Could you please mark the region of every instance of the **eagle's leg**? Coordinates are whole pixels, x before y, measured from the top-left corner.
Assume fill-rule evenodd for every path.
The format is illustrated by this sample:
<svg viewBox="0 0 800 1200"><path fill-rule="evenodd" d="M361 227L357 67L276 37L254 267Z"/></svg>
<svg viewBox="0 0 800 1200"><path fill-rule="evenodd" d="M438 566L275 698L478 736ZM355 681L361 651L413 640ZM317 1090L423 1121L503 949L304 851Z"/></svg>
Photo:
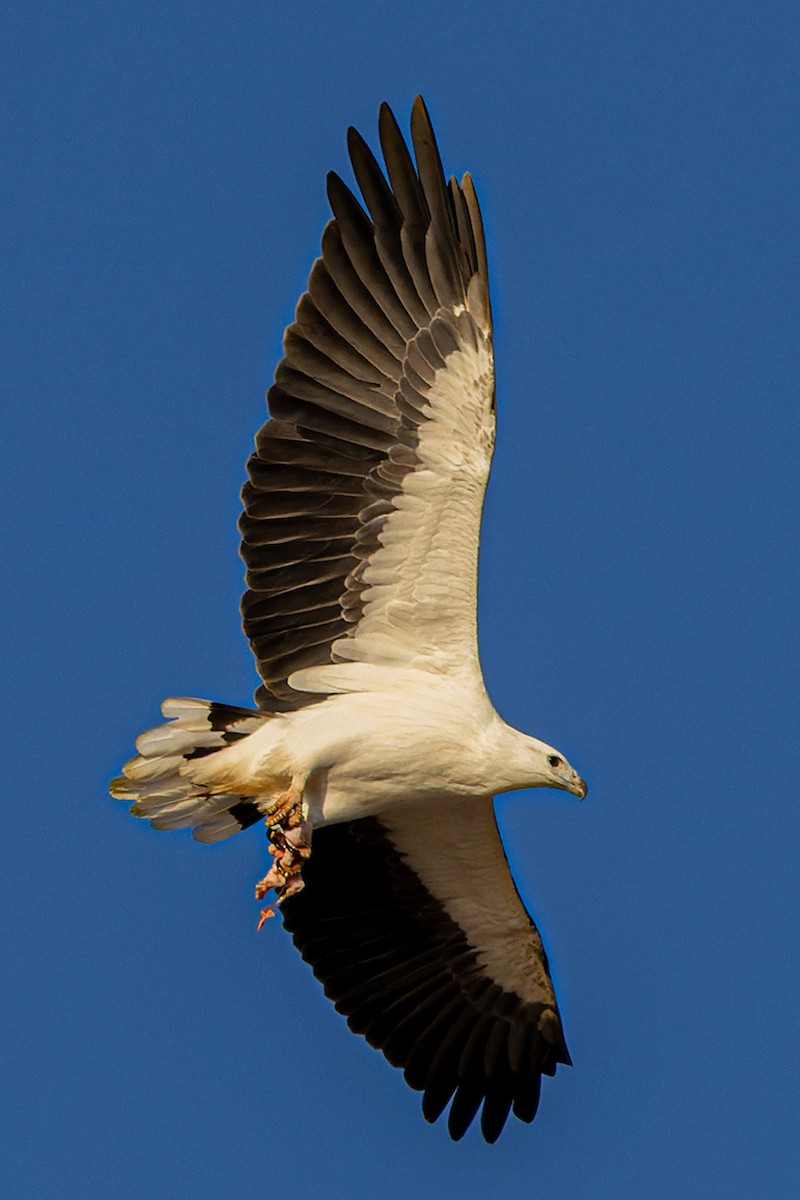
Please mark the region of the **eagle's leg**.
<svg viewBox="0 0 800 1200"><path fill-rule="evenodd" d="M277 903L303 888L301 870L303 862L310 854L310 831L305 815L302 798L302 787L297 780L292 780L291 786L278 799L265 821L269 843L269 852L273 858L273 864L265 876L255 886L255 899L262 899L270 889L275 889ZM258 929L275 912L270 908L265 908L261 913Z"/></svg>

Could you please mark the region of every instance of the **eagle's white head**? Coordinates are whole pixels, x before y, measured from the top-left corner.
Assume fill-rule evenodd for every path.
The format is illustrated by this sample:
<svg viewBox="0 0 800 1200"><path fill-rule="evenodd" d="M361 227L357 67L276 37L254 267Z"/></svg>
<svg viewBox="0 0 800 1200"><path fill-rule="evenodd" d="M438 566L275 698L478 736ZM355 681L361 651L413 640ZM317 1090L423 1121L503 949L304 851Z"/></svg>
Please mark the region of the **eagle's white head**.
<svg viewBox="0 0 800 1200"><path fill-rule="evenodd" d="M504 765L504 785L497 790L511 790L540 787L550 787L567 791L583 799L587 793L587 784L559 750L533 737L507 727L512 736L509 748L511 752Z"/></svg>

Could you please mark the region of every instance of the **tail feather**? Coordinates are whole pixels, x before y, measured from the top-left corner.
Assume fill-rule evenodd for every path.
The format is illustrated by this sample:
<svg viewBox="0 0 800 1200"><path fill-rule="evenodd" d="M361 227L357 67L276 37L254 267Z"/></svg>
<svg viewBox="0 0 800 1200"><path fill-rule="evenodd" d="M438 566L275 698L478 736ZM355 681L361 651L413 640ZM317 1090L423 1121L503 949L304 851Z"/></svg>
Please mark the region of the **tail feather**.
<svg viewBox="0 0 800 1200"><path fill-rule="evenodd" d="M219 749L220 735L217 731L209 730L207 726L200 727L198 722L193 722L187 727L181 720L173 720L167 725L163 725L142 733L136 740L136 748L140 756L145 759L160 758L165 755L183 754L187 749L191 751L196 749L209 747L215 749Z"/></svg>
<svg viewBox="0 0 800 1200"><path fill-rule="evenodd" d="M227 812L241 802L241 797L229 794L207 796L205 799L195 796L185 801L170 805L154 814L147 810L139 803L135 806L136 815L146 817L150 820L152 827L161 830L181 829L208 824ZM233 832L241 828L240 823Z"/></svg>
<svg viewBox="0 0 800 1200"><path fill-rule="evenodd" d="M272 717L259 711L192 698L170 698L163 703L162 712L168 722L140 735L135 744L139 754L124 765L122 775L111 781L110 789L112 797L133 802L129 811L149 821L153 828L170 830L192 827L195 839L204 843L221 840L258 821L268 810L267 802L262 807L257 798L228 793L216 793L192 778L190 764L194 760L223 750L262 727Z"/></svg>

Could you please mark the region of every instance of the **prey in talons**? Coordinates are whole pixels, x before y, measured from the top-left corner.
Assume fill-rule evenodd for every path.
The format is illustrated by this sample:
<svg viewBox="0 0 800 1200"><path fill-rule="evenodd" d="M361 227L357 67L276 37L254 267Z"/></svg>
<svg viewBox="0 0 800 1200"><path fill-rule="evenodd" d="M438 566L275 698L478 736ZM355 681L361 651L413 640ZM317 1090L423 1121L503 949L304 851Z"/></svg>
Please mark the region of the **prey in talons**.
<svg viewBox="0 0 800 1200"><path fill-rule="evenodd" d="M294 788L290 788L281 798L274 811L265 820L269 844L268 849L274 861L267 874L255 885L255 898L261 901L269 891L274 889L277 904L303 889L302 866L311 853L311 831L304 814L301 794ZM261 911L257 929L261 929L267 920L274 916L274 909L268 906Z"/></svg>

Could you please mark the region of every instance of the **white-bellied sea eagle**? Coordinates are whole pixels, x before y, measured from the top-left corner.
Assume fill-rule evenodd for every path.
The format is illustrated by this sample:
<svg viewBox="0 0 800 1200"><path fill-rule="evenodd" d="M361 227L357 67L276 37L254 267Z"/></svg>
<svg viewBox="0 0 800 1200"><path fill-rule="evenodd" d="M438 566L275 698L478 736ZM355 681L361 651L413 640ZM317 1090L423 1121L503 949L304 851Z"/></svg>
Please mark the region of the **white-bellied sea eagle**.
<svg viewBox="0 0 800 1200"><path fill-rule="evenodd" d="M349 130L349 152L363 204L335 173L327 178L332 213L268 395L269 418L256 437L240 524L247 585L242 619L262 680L255 710L195 699L165 700L166 723L144 734L111 791L159 830L191 827L199 842L215 842L264 819L274 861L256 896L273 889L286 927L339 1012L423 1094L423 1114L432 1122L449 1106L449 1132L460 1139L482 1105L481 1129L488 1142L498 1138L510 1111L527 1123L536 1115L542 1076L570 1061L542 942L514 887L495 822L493 795L518 788L555 787L584 797L587 786L558 750L505 724L489 701L479 665L476 623L476 579L481 512L494 444L495 394L486 251L480 212L470 175L446 182L426 107L417 97L410 118L413 159L388 105L380 109L379 132L386 174L356 130Z"/></svg>

